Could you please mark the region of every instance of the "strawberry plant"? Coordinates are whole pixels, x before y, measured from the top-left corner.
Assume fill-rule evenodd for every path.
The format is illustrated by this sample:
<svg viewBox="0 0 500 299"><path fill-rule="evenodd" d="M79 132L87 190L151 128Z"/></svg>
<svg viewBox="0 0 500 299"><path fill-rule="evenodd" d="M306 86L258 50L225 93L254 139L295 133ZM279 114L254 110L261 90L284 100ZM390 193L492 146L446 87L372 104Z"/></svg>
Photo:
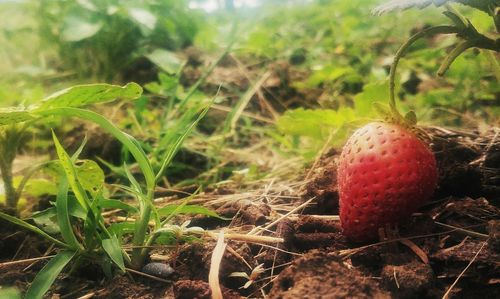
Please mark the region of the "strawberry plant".
<svg viewBox="0 0 500 299"><path fill-rule="evenodd" d="M433 26L416 33L398 50L390 69L389 80L390 97L388 108L378 104L379 110L385 115L386 121L371 123L356 131L349 139L343 149L340 158L338 172L340 215L343 232L349 238L355 241L365 241L376 238L378 230L406 219L431 197L437 184L437 172L435 158L425 140L425 134L416 127L416 116L412 110L403 117L396 106L395 95L395 80L397 64L410 45L423 36L430 34L454 33L462 39L447 56L438 71L438 75L443 75L457 57L466 50L473 47L489 50L500 51L500 43L478 32L469 20L463 17L449 5L444 13L454 24L450 26ZM493 16L496 25L497 23L497 13L493 2L479 4L471 1L472 6L483 10ZM381 12L406 5L402 4L409 1L393 1L375 10ZM421 4L431 4L430 0Z"/></svg>

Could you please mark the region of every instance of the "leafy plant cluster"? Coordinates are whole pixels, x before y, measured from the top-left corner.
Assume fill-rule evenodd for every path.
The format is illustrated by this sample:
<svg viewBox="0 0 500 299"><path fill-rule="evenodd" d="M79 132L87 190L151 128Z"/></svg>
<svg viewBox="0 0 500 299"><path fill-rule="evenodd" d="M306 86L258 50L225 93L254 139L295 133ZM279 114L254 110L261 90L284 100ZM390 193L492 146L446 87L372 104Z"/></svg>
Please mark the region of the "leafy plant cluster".
<svg viewBox="0 0 500 299"><path fill-rule="evenodd" d="M339 144L354 119L376 117L367 106L367 102L384 101L391 96L387 80L398 45L404 44L408 36L417 35L398 54L399 72L391 81L400 88L391 93L401 100L402 111L417 110L420 119L450 125L460 125L472 118L493 121L498 118L497 98L498 88L496 57L490 51L497 51L495 17L492 11L475 10L459 5L453 7L449 6L438 9L429 7L423 11L413 10L392 13L381 16L373 16L372 11L379 1L318 1L312 5L296 6L286 10L277 12L270 9L250 34L240 51L270 60L287 60L293 71L306 75L293 77L290 84L305 98L304 107L297 110L288 109L277 123L280 131L295 138L287 147L307 148L306 155L312 156L330 136L332 131L340 134L331 138L334 144ZM459 43L450 35L433 36L430 32L441 33L450 33L458 37ZM308 137L306 143L296 141L301 137ZM479 56L477 49L482 46L485 50ZM404 54L408 58L399 61L400 54ZM443 74L446 69L448 74L442 78L435 76ZM460 55L465 49L476 48Z"/></svg>
<svg viewBox="0 0 500 299"><path fill-rule="evenodd" d="M191 44L196 34L202 16L188 10L187 1L167 0L154 1L150 0L134 1L119 0L103 1L85 0L55 1L33 1L38 11L37 17L42 43L48 47L56 47L59 53L59 58L65 69L74 71L82 78L92 77L102 80L108 80L117 79L126 69L130 69L143 57L163 55L169 51L178 50Z"/></svg>
<svg viewBox="0 0 500 299"><path fill-rule="evenodd" d="M207 110L198 111L200 116L190 123L187 130L179 133L169 139L170 144L161 153L160 167L158 171L153 170L150 160L137 140L119 129L103 116L83 107L88 105L108 102L117 98L132 100L141 96L142 88L133 82L122 87L108 84L99 84L75 86L52 95L30 107L2 110L0 116L0 126L4 138L18 137L30 126L37 122L43 122L54 117L74 117L95 123L119 141L135 160L140 170L141 177L134 176L125 164L122 170L128 179L128 184L115 186L124 194L133 199L130 203L114 198L104 182L104 173L96 162L77 158L85 145L85 141L73 155L68 154L54 133L52 133L58 159L35 166L35 170L43 171L50 176L57 187L56 197L52 207L30 216L37 225L0 211L0 218L34 232L57 245L62 249L38 274L26 294L26 298L41 298L65 266L72 261L77 265L83 261L98 262L109 277L117 270L124 273L126 267L141 269L152 244L159 242L163 244L175 244L184 240L190 240L203 233L203 229L189 228L185 225L179 226L170 223L174 216L180 214L202 214L218 217L214 212L201 206L187 205L189 199L178 205L168 205L161 208L156 207L153 202L154 190L165 168L169 166L175 153L187 135ZM130 222L109 223L105 220L102 213L107 209L118 209L134 221ZM14 195L7 193L6 205L15 210L22 188L20 184ZM128 238L132 238L133 251L129 252L121 247ZM0 149L15 156L14 143L9 147L4 147ZM2 169L5 188L13 182L4 179L10 169ZM31 170L28 175L34 175Z"/></svg>

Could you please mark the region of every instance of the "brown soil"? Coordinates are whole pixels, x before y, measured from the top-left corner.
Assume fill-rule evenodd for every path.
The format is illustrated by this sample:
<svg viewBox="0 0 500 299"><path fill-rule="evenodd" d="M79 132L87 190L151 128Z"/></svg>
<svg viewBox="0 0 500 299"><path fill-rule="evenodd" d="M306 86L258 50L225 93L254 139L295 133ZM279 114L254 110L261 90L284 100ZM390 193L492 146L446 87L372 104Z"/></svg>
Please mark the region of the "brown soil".
<svg viewBox="0 0 500 299"><path fill-rule="evenodd" d="M212 292L211 291L208 283L203 281L197 280L181 280L176 282L173 288L173 296L177 299L211 299ZM233 291L226 288L222 288L223 298L232 299L236 299L243 298L235 291Z"/></svg>
<svg viewBox="0 0 500 299"><path fill-rule="evenodd" d="M365 277L362 273L355 269L348 269L341 259L333 255L320 251L313 251L296 260L293 264L282 272L274 283L268 298L274 299L315 298L390 298L389 294L380 288L375 278L371 278Z"/></svg>
<svg viewBox="0 0 500 299"><path fill-rule="evenodd" d="M500 270L499 236L500 210L498 206L499 195L500 159L488 134L454 132L430 128L440 172L439 188L433 199L390 235L392 240L379 244L353 244L344 238L338 221L315 216L319 214L338 214L338 197L335 180L337 151L330 151L320 159L301 192L302 199L292 202L296 206L315 196L312 206L300 212L304 215L287 218L278 223L264 234L283 238L284 242L267 246L230 241L221 264L220 279L226 299L244 297L261 298L264 292L270 298L441 298L453 283L457 281L450 294L451 298L496 298L500 292ZM94 298L210 298L211 294L207 283L211 256L215 243L208 240L203 243L183 244L177 253L170 256L174 272L164 283L133 274L122 275L109 280L100 272L90 266L68 275L61 275L51 290L50 295L71 298L92 294ZM210 229L228 227L246 232L260 225L266 225L278 217L268 201L252 201L239 199L215 206L220 215L233 219L227 221L195 216L192 224ZM40 256L53 253L45 242L30 234L0 223L0 262ZM47 261L41 261L26 269L29 264L5 267L0 266L0 281L2 285L14 285L23 291ZM234 272L251 273L261 263L265 269L247 289L241 287L248 281L240 277L229 277ZM239 194L235 190L214 190L212 195ZM398 241L398 237L410 240L414 244Z"/></svg>

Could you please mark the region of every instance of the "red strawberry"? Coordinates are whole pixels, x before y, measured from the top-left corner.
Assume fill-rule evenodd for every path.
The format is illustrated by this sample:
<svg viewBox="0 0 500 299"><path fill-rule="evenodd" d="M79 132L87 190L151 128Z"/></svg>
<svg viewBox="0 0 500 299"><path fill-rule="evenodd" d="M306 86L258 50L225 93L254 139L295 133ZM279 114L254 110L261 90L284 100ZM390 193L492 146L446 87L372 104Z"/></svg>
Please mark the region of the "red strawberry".
<svg viewBox="0 0 500 299"><path fill-rule="evenodd" d="M359 129L351 136L344 147L340 158L338 170L338 177L340 204L340 217L344 235L354 241L366 241L378 237L378 229L389 224L394 224L407 218L432 196L437 182L437 171L435 158L428 146L423 142L411 131L395 124L379 122L373 122Z"/></svg>

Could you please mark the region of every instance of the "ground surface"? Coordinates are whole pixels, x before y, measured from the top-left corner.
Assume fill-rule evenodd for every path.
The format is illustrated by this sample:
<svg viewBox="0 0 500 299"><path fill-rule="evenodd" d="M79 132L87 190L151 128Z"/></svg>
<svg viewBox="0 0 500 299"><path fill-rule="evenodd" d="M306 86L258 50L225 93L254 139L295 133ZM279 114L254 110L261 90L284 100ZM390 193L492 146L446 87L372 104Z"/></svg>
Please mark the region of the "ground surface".
<svg viewBox="0 0 500 299"><path fill-rule="evenodd" d="M338 200L335 181L337 151L331 150L318 160L314 171L307 171L294 182L262 182L262 187L243 192L225 188L203 193L193 200L216 209L220 215L234 218L228 222L196 216L192 224L216 231L222 228L228 233L255 234L255 227L265 227L264 235L280 238L280 242L263 244L259 241L239 241L230 239L221 264L220 277L225 298L255 297L284 298L441 298L452 285L450 295L454 298L495 298L500 291L500 278L499 231L500 217L498 184L500 169L495 131L485 134L455 132L439 128L427 128L433 138L434 149L440 168L440 184L433 199L394 232L387 233L391 238L376 244L351 244L342 236L340 224L334 215L338 214ZM174 272L158 280L130 273L107 280L97 268L85 266L70 274L61 275L51 291L52 298L76 298L86 295L93 298L210 298L211 292L207 282L211 255L216 242L208 240L202 243L184 244L173 255L170 250L155 249L152 260L163 262L169 259ZM0 260L6 262L53 254L54 248L34 236L2 223L0 234ZM0 266L0 281L24 290L46 261ZM255 276L248 288L242 288L249 279L229 276L232 272L250 272L262 263L264 272Z"/></svg>

